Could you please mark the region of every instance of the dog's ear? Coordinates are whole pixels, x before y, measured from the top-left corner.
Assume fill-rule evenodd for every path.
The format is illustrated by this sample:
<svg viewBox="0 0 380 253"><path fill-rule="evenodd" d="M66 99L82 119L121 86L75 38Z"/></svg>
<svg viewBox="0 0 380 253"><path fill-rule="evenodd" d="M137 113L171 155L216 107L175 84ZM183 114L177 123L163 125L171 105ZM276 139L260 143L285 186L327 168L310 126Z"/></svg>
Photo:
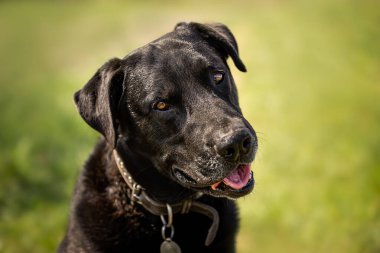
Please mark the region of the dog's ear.
<svg viewBox="0 0 380 253"><path fill-rule="evenodd" d="M123 92L124 72L122 68L122 62L120 59L114 58L105 63L86 84L83 88L75 93L74 100L81 116L91 127L103 134L107 141L114 147L116 143L116 132L118 125L116 118L118 111L118 106Z"/></svg>
<svg viewBox="0 0 380 253"><path fill-rule="evenodd" d="M236 41L231 31L224 25L219 23L211 24L203 24L191 22L192 23L187 24L190 29L194 30L200 34L204 40L206 40L209 44L217 49L222 55L226 60L230 55L235 65L241 72L246 72L246 68L239 56L238 51L238 46ZM176 25L176 30L182 26L187 25L184 23L180 23Z"/></svg>

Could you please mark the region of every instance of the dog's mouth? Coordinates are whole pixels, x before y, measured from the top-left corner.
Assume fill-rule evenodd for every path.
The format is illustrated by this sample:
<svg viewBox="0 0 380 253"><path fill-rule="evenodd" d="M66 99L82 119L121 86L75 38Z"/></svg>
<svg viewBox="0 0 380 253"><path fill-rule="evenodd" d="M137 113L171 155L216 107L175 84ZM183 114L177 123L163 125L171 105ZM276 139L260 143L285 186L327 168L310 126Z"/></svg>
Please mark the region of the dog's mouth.
<svg viewBox="0 0 380 253"><path fill-rule="evenodd" d="M216 190L222 184L224 184L229 187L235 190L240 190L246 186L251 178L252 178L252 174L250 169L250 165L240 165L235 169L226 177L222 180L219 181L215 183L210 186L212 190Z"/></svg>
<svg viewBox="0 0 380 253"><path fill-rule="evenodd" d="M234 169L224 178L217 181L212 184L207 186L203 186L199 187L196 180L191 177L181 170L177 169L174 170L174 173L177 179L189 186L195 190L200 191L213 196L220 197L224 197L237 198L245 195L251 192L254 186L253 172L252 172L249 164L241 164Z"/></svg>

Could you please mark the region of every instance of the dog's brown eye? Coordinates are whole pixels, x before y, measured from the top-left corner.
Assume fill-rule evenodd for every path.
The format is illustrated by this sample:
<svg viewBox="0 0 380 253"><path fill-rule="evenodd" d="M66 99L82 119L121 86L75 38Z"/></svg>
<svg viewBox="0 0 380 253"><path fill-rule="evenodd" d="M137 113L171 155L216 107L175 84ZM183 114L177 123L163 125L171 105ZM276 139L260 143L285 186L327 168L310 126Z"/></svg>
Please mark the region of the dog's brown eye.
<svg viewBox="0 0 380 253"><path fill-rule="evenodd" d="M153 108L157 110L164 111L168 110L170 106L169 104L162 101L160 101L156 102L153 106Z"/></svg>
<svg viewBox="0 0 380 253"><path fill-rule="evenodd" d="M224 78L224 73L215 73L213 76L213 77L215 84L218 84L222 82Z"/></svg>

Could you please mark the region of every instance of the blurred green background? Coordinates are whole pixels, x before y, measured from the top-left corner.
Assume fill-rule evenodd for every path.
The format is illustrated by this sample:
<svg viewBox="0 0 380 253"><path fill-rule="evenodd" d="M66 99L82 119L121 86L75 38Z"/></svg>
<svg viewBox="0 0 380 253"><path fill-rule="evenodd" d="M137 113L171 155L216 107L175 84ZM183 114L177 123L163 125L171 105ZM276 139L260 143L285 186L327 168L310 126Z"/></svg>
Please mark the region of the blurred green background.
<svg viewBox="0 0 380 253"><path fill-rule="evenodd" d="M122 57L132 50L171 30L178 21L222 22L228 25L238 39L240 54L248 69L248 74L240 73L232 66L238 86L243 111L259 134L259 152L254 168L257 183L254 193L238 201L241 208L241 228L238 240L239 252L380 252L380 2L375 0L351 1L336 0L316 1L251 1L247 0L221 1L167 1L38 1L0 1L0 252L54 252L64 233L69 211L69 203L76 177L98 137L78 116L72 98L73 93L81 87L105 61L112 57Z"/></svg>

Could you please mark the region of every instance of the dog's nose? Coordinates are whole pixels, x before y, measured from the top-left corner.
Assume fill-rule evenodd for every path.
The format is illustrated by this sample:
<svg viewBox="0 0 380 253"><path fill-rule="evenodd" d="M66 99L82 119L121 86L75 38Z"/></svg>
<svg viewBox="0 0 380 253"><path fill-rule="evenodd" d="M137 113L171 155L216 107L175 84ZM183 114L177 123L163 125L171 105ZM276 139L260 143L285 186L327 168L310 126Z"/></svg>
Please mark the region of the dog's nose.
<svg viewBox="0 0 380 253"><path fill-rule="evenodd" d="M247 131L243 130L233 134L227 137L228 138L224 137L220 144L219 143L216 147L218 154L225 158L225 159L233 161L237 161L241 155L243 155L249 153L253 148L253 136Z"/></svg>

